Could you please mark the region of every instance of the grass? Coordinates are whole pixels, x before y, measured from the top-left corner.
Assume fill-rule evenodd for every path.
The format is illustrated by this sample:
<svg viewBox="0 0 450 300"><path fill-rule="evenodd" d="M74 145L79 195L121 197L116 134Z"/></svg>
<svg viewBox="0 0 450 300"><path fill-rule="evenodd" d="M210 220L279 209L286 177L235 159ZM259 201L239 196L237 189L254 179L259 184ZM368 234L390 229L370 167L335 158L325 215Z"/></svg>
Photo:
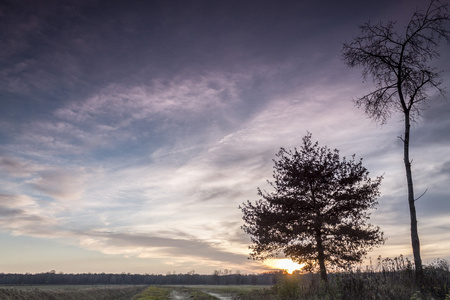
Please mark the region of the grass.
<svg viewBox="0 0 450 300"><path fill-rule="evenodd" d="M135 295L141 292L147 287L145 286L62 286L53 285L49 286L4 287L0 288L0 299L5 300L77 300L81 299L88 300L109 299L120 300L130 300Z"/></svg>
<svg viewBox="0 0 450 300"><path fill-rule="evenodd" d="M218 300L214 295L222 296L234 299L266 299L260 297L270 291L267 287L255 286L215 286L205 285L183 286L89 286L85 285L79 286L53 285L38 286L18 286L0 287L0 300L77 300L81 299L86 300L96 300L100 299L117 300L165 300L174 298L177 295L186 299L199 300Z"/></svg>
<svg viewBox="0 0 450 300"><path fill-rule="evenodd" d="M197 300L217 300L217 298L209 294L205 291L199 286L190 287L178 286L151 286L138 295L134 296L132 300L165 300L173 298L177 296L188 299Z"/></svg>
<svg viewBox="0 0 450 300"><path fill-rule="evenodd" d="M217 298L207 293L206 292L196 288L188 288L184 287L179 290L182 294L188 295L189 299L200 300L217 300Z"/></svg>
<svg viewBox="0 0 450 300"><path fill-rule="evenodd" d="M132 300L167 300L176 295L181 296L187 299L198 300L217 300L219 296L231 299L267 299L263 297L271 290L266 287L256 286L237 286L229 285L231 286L199 285L195 285L191 286L151 286L140 294L136 295Z"/></svg>
<svg viewBox="0 0 450 300"><path fill-rule="evenodd" d="M311 299L331 299L378 300L386 299L405 300L450 300L450 274L448 261L438 260L434 263L424 268L424 275L421 281L416 281L412 263L407 259L401 256L393 259L383 259L379 258L376 269L369 268L364 271L358 270L342 273L330 274L328 284L323 283L317 276L304 276L298 275L280 277L278 284L273 287L272 293L273 299L303 299L307 300Z"/></svg>
<svg viewBox="0 0 450 300"><path fill-rule="evenodd" d="M271 288L266 286L244 285L237 285L235 286L232 285L228 286L205 286L203 289L204 291L211 292L215 294L219 294L230 297L233 299L243 299L247 300L258 299L271 299L265 297L272 294Z"/></svg>
<svg viewBox="0 0 450 300"><path fill-rule="evenodd" d="M171 293L171 289L167 287L157 287L151 286L145 290L141 293L133 297L132 300L160 300L169 299L169 297Z"/></svg>

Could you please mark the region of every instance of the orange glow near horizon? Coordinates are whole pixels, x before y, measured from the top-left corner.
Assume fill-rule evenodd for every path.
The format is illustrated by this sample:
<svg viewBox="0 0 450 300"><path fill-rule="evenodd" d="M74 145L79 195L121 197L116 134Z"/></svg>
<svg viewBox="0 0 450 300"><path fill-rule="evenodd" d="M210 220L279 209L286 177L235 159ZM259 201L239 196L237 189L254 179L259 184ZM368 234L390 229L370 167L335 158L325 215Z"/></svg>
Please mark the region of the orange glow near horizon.
<svg viewBox="0 0 450 300"><path fill-rule="evenodd" d="M290 274L291 274L296 270L302 269L301 268L305 265L303 264L299 264L295 262L294 262L290 259L284 258L286 259L270 259L264 262L266 265L272 268L285 270Z"/></svg>

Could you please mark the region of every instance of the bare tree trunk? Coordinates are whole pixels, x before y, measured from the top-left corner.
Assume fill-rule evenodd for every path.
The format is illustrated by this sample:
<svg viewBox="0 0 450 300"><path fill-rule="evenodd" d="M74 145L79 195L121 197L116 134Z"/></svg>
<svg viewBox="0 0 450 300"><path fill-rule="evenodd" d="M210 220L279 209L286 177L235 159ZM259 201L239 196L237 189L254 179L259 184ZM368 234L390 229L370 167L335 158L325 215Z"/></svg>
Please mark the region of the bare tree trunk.
<svg viewBox="0 0 450 300"><path fill-rule="evenodd" d="M415 204L413 183L411 167L411 164L409 156L410 127L410 119L409 112L405 112L405 134L403 142L404 144L404 161L406 172L408 192L408 200L410 212L411 232L411 239L414 259L416 271L416 276L419 280L423 272L422 263L420 252L420 244L418 232Z"/></svg>

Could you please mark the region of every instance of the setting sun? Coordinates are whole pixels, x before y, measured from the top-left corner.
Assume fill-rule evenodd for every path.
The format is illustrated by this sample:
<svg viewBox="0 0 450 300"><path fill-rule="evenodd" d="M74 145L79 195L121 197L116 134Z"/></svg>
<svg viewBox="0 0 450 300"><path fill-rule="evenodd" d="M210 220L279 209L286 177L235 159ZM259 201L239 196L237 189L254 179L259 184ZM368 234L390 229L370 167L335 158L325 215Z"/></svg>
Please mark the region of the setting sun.
<svg viewBox="0 0 450 300"><path fill-rule="evenodd" d="M301 269L304 265L305 264L299 264L289 259L271 259L266 261L265 260L265 264L270 267L276 269L281 269L285 270L290 274L294 273L293 272L293 271Z"/></svg>

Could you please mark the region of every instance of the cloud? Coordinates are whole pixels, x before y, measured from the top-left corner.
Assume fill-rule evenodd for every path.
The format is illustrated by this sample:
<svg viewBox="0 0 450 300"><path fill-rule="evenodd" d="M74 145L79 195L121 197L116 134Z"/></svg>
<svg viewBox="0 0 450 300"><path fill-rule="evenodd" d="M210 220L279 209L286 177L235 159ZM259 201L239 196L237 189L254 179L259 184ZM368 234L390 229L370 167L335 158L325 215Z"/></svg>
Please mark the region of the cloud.
<svg viewBox="0 0 450 300"><path fill-rule="evenodd" d="M24 160L16 157L4 156L5 157L0 157L0 171L3 170L10 175L14 177L27 177L31 176L32 173L36 171L36 167L29 161Z"/></svg>
<svg viewBox="0 0 450 300"><path fill-rule="evenodd" d="M0 205L4 208L9 209L13 209L19 207L23 208L22 207L34 208L38 207L34 199L26 195L18 195L0 194Z"/></svg>
<svg viewBox="0 0 450 300"><path fill-rule="evenodd" d="M419 147L434 144L448 145L450 140L450 134L448 128L450 128L450 121L448 117L450 113L450 106L448 100L442 99L432 99L435 101L430 101L428 110L424 111L421 119L419 119L417 124L412 127L411 139L412 147ZM432 96L429 98L433 98L437 96Z"/></svg>
<svg viewBox="0 0 450 300"><path fill-rule="evenodd" d="M0 228L4 231L10 231L14 234L19 235L24 235L44 237L53 236L53 231L56 224L58 223L56 218L52 216L52 212L42 207L36 199L27 195L17 194L19 195L9 194L0 194Z"/></svg>
<svg viewBox="0 0 450 300"><path fill-rule="evenodd" d="M127 233L128 230L122 231L113 225L111 227L114 231L93 229L81 230L83 225L79 226L80 230L72 226L68 227L67 219L58 217L55 210L49 210L35 199L25 195L12 195L2 194L0 198L0 223L3 230L9 230L14 234L68 240L77 241L80 246L107 254L117 254L144 258L155 257L169 261L173 259L187 261L203 260L214 264L227 263L238 266L242 260L242 254L237 254L232 250L222 247L216 242L198 238L193 234L189 234L176 230L167 230L167 228L158 235L158 231L142 233ZM214 231L218 232L209 227L212 236ZM223 230L228 231L229 227ZM55 172L52 176L57 175Z"/></svg>
<svg viewBox="0 0 450 300"><path fill-rule="evenodd" d="M74 200L80 198L84 191L84 185L85 175L82 167L70 167L66 168L49 166L30 159L24 159L19 157L9 156L4 156L0 158L0 172L4 171L7 176L1 179L6 185L2 188L3 192L8 191L17 193L18 191L29 192L28 187L32 187L34 190L58 200Z"/></svg>
<svg viewBox="0 0 450 300"><path fill-rule="evenodd" d="M40 204L38 200L25 195L13 195L1 194L0 199L0 225L3 231L9 231L15 235L22 235L45 238L58 239L63 242L110 255L121 255L129 257L148 258L158 258L161 263L168 265L175 263L181 265L192 266L200 262L211 266L219 266L224 265L241 269L245 268L246 263L242 263L246 256L236 247L236 243L231 242L224 244L222 239L233 237L234 233L230 232L230 224L222 224L227 226L222 228L223 234L217 237L218 231L213 225L206 230L210 232L209 236L198 237L195 233L188 233L175 229L170 229L166 226L161 230L148 231L139 233L130 231L133 227L120 229L117 224L104 224L110 228L98 229L92 228L92 224L85 230L81 224L77 227L67 222L67 218L58 216L58 212ZM216 239L210 239L213 235ZM81 221L78 215L78 222Z"/></svg>
<svg viewBox="0 0 450 300"><path fill-rule="evenodd" d="M70 173L64 170L58 169L51 170L46 170L38 172L39 177L33 180L31 185L37 190L57 200L76 200L80 198L83 194L84 190L83 184L83 178L81 173L77 174L72 172Z"/></svg>
<svg viewBox="0 0 450 300"><path fill-rule="evenodd" d="M130 86L112 85L96 95L89 98L85 101L73 103L56 111L55 115L66 120L78 123L85 122L91 123L99 121L107 123L102 125L122 127L145 119L152 120L156 117L178 120L186 118L186 114L202 115L207 111L212 113L223 110L227 107L238 101L237 92L235 85L239 77L234 76L230 78L217 74L209 74L205 76L197 76L188 79L182 78L175 78L169 82L155 80L144 86Z"/></svg>
<svg viewBox="0 0 450 300"><path fill-rule="evenodd" d="M37 120L22 124L19 132L7 133L15 142L15 148L10 148L6 151L23 152L36 156L77 155L84 153L96 153L108 151L112 154L122 151L134 151L146 144L155 151L152 141L175 143L180 135L196 136L201 139L203 135L207 135L222 126L232 126L235 121L231 107L240 103L239 92L237 86L238 82L245 79L245 75L231 74L209 74L190 78L176 78L168 82L155 80L144 86L125 86L118 84L113 84L92 96L82 100L65 104L51 112L52 117L45 120Z"/></svg>
<svg viewBox="0 0 450 300"><path fill-rule="evenodd" d="M442 165L439 169L439 173L446 175L444 176L450 177L450 161L447 161L442 164Z"/></svg>
<svg viewBox="0 0 450 300"><path fill-rule="evenodd" d="M151 235L144 235L124 233L92 232L81 235L82 239L81 243L83 243L90 248L101 249L102 252L111 254L124 253L137 255L139 257L155 257L155 255L161 258L168 259L179 257L186 259L198 260L198 259L223 262L229 262L235 264L239 264L242 260L242 255L238 255L220 248L208 242L196 239L190 239L168 238Z"/></svg>

